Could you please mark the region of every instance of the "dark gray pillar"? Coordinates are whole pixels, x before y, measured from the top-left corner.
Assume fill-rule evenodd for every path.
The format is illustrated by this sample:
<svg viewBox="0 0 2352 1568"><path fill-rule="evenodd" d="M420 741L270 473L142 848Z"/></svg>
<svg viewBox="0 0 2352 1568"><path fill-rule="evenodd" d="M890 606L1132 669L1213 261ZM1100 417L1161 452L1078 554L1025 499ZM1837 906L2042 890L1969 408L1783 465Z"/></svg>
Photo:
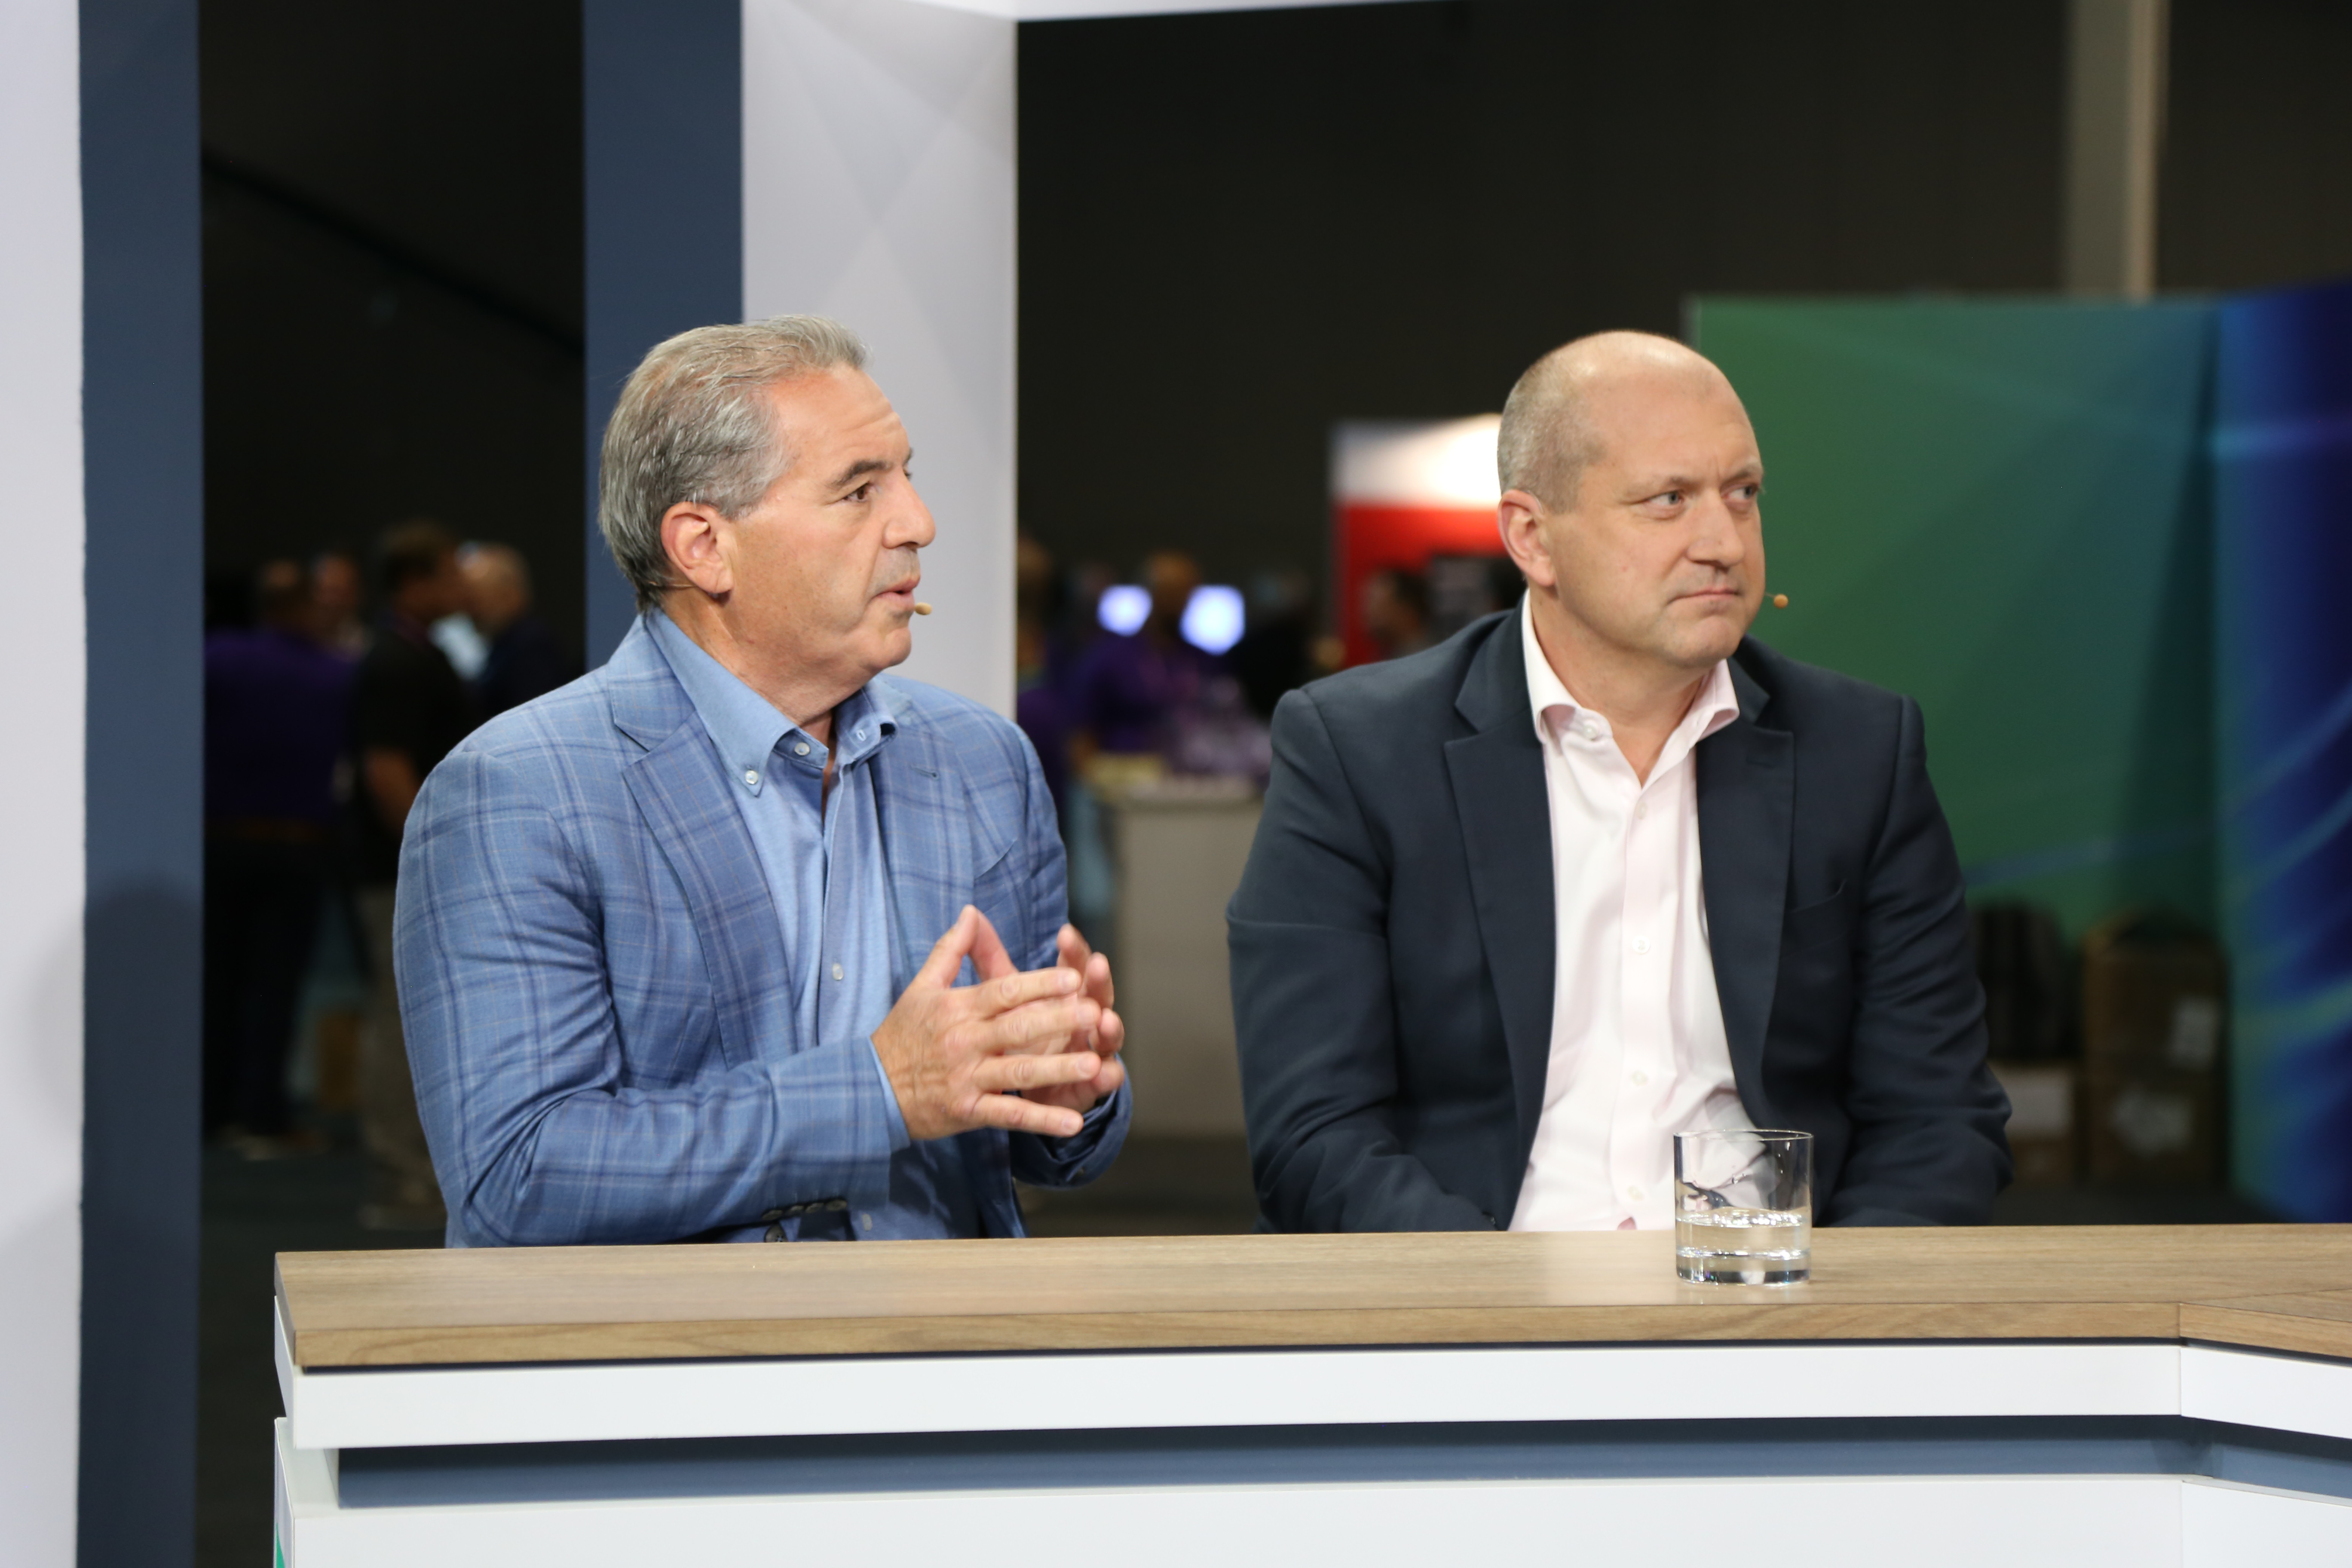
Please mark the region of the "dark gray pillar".
<svg viewBox="0 0 2352 1568"><path fill-rule="evenodd" d="M583 0L587 516L586 649L589 665L602 664L625 634L634 612L632 595L604 546L596 525L597 447L620 387L648 348L669 335L694 326L739 320L742 307L740 14L739 0Z"/></svg>
<svg viewBox="0 0 2352 1568"><path fill-rule="evenodd" d="M184 1564L192 1561L199 1209L202 456L199 141L194 0L83 0L80 7L88 626L84 1173L79 1557L82 1564Z"/></svg>

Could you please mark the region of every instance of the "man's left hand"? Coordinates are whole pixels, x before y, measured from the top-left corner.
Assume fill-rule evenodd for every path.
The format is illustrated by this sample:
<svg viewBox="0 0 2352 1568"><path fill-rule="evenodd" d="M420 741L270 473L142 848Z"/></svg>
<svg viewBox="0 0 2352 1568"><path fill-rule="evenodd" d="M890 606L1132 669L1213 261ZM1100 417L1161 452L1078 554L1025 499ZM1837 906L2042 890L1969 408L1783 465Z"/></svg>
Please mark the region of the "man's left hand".
<svg viewBox="0 0 2352 1568"><path fill-rule="evenodd" d="M1114 987L1108 958L1093 951L1074 926L1064 924L1057 936L1057 966L1076 971L1082 977L1081 995L1097 1002L1102 1012L1093 1030L1075 1032L1048 1054L1093 1051L1102 1057L1102 1068L1089 1080L1022 1090L1022 1097L1033 1101L1071 1109L1083 1113L1117 1091L1125 1079L1124 1068L1118 1055L1124 1042L1124 1021L1113 1011ZM992 944L994 952L977 947L972 954L978 977L984 981L1018 972L1015 963L1001 944Z"/></svg>

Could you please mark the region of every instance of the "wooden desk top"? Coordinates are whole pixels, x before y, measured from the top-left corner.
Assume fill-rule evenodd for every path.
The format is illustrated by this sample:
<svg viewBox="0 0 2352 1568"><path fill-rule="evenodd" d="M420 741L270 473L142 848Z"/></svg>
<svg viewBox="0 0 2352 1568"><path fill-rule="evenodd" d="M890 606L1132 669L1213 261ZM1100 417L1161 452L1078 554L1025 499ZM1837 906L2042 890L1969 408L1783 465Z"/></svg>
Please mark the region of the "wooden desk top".
<svg viewBox="0 0 2352 1568"><path fill-rule="evenodd" d="M306 1369L464 1363L896 1353L1738 1340L2182 1339L2352 1357L2352 1226L1818 1230L1812 1283L1790 1289L1684 1286L1674 1276L1670 1232L1187 1237L280 1254L277 1278L297 1364Z"/></svg>

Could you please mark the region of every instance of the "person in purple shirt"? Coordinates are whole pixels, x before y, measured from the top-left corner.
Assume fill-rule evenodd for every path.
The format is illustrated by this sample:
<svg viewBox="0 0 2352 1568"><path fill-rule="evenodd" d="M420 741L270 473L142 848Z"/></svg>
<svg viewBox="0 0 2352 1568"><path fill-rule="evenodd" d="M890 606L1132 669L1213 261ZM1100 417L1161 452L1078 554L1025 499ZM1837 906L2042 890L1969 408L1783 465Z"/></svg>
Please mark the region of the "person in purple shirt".
<svg viewBox="0 0 2352 1568"><path fill-rule="evenodd" d="M310 584L298 563L281 560L262 567L257 584L257 626L215 631L205 641L204 1072L203 1116L207 1133L236 1137L250 1154L285 1152L291 1128L284 1078L301 981L309 962L326 883L336 812L332 778L346 738L353 666L312 640Z"/></svg>
<svg viewBox="0 0 2352 1568"><path fill-rule="evenodd" d="M1218 660L1185 641L1181 629L1185 608L1201 584L1200 570L1187 555L1161 551L1146 561L1144 575L1152 604L1150 616L1134 635L1102 637L1086 653L1074 678L1071 710L1073 760L1081 772L1095 754L1168 753L1175 747L1180 720L1199 704L1205 686L1218 671Z"/></svg>

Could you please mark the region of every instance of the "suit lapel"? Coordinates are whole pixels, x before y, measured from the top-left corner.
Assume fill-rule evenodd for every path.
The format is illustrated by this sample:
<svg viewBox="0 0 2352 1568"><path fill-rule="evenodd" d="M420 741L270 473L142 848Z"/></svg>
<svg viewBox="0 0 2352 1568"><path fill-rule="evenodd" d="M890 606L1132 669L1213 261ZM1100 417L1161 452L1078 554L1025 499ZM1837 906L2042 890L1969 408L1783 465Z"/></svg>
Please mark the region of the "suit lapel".
<svg viewBox="0 0 2352 1568"><path fill-rule="evenodd" d="M614 725L646 751L624 769L625 782L650 833L678 881L711 979L717 1024L727 1061L738 1065L758 1059L761 1042L792 1040L792 1000L775 906L720 760L687 696L641 621L629 634L606 668Z"/></svg>
<svg viewBox="0 0 2352 1568"><path fill-rule="evenodd" d="M1697 746L1695 760L1702 870L1710 945L1729 1055L1743 1100L1751 1116L1771 1117L1760 1083L1763 1048L1777 984L1782 918L1792 840L1795 738L1786 731L1764 728L1756 721L1769 698L1735 660L1731 669L1741 709L1740 718Z"/></svg>
<svg viewBox="0 0 2352 1568"><path fill-rule="evenodd" d="M1503 616L1473 660L1455 707L1477 732L1448 742L1444 747L1483 949L1496 991L1511 1066L1521 1151L1531 1145L1543 1104L1549 1055L1556 963L1556 923L1549 801L1543 754L1534 731L1517 618Z"/></svg>
<svg viewBox="0 0 2352 1568"><path fill-rule="evenodd" d="M894 990L903 988L972 895L971 824L961 781L937 739L919 723L902 716L896 732L873 759L873 788L899 947L899 970L894 976ZM968 960L961 979L972 977Z"/></svg>

